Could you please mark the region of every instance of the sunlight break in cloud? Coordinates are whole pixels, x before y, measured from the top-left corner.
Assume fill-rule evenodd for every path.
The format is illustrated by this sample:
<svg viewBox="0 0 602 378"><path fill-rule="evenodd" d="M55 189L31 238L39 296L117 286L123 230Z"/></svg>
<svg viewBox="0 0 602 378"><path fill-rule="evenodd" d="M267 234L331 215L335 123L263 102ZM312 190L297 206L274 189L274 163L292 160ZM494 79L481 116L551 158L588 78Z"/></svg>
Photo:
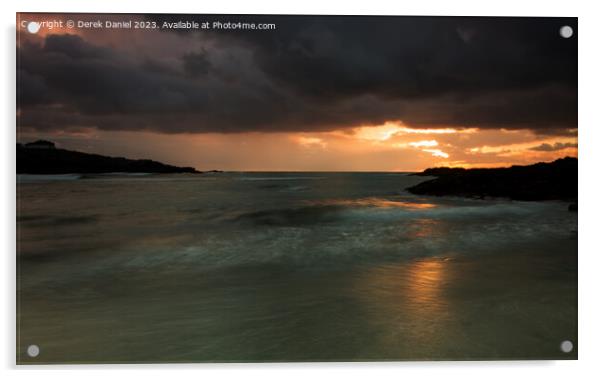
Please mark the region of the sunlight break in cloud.
<svg viewBox="0 0 602 378"><path fill-rule="evenodd" d="M355 138L372 141L382 142L390 139L395 136L403 134L460 134L471 134L476 132L479 130L475 128L455 129L457 128L413 128L407 127L401 122L386 122L385 124L372 126L363 126L353 129L354 133L353 134ZM427 146L435 146L435 144Z"/></svg>
<svg viewBox="0 0 602 378"><path fill-rule="evenodd" d="M322 139L315 137L307 137L301 136L297 138L297 143L304 147L317 147L324 148L328 145Z"/></svg>
<svg viewBox="0 0 602 378"><path fill-rule="evenodd" d="M404 133L413 134L445 134L468 133L475 133L478 129L474 128L458 129L451 128L431 129L402 128L400 131Z"/></svg>
<svg viewBox="0 0 602 378"><path fill-rule="evenodd" d="M438 142L435 140L422 140L424 141L410 142L407 144L411 146L417 148L422 147L433 147L438 146Z"/></svg>
<svg viewBox="0 0 602 378"><path fill-rule="evenodd" d="M354 129L354 136L357 138L372 141L385 141L389 139L393 136L403 131L405 127L401 127L399 123L385 123L384 125L376 126L365 126L359 127Z"/></svg>

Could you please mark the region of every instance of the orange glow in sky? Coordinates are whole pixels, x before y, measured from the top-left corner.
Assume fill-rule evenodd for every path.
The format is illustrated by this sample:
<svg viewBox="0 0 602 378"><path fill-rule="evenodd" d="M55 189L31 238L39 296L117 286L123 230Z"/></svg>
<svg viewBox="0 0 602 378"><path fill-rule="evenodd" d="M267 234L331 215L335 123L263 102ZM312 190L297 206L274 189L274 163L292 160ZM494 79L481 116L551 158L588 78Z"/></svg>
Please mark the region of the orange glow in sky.
<svg viewBox="0 0 602 378"><path fill-rule="evenodd" d="M63 131L43 134L23 131L21 137L27 139L44 138L56 141L63 148L134 158L149 158L177 165L193 166L201 170L215 169L241 171L416 171L435 166L493 167L549 161L566 156L577 156L577 135L561 136L539 135L529 130L451 129L413 129L389 124L359 127L349 131L268 133L235 133L163 134L152 132L136 132L81 130L72 133Z"/></svg>

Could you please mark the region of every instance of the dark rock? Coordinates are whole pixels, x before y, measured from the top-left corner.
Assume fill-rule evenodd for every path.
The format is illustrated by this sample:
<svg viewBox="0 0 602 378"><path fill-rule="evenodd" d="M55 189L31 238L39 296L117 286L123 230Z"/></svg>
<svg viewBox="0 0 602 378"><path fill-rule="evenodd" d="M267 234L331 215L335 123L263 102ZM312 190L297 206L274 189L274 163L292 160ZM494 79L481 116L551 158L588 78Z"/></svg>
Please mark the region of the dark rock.
<svg viewBox="0 0 602 378"><path fill-rule="evenodd" d="M200 173L195 168L189 167L181 167L173 166L150 160L134 160L121 157L108 157L100 155L54 148L38 148L24 147L18 145L16 152L17 174L56 174L79 173L104 173L119 172L136 173L140 172L151 173Z"/></svg>
<svg viewBox="0 0 602 378"><path fill-rule="evenodd" d="M528 201L543 200L570 200L575 201L577 197L578 175L578 162L576 158L567 157L550 163L539 163L527 166L514 166L507 168L474 169L452 168L430 168L418 174L424 176L437 176L432 180L426 181L407 189L410 193L423 195L446 196L457 196L474 198L499 197Z"/></svg>
<svg viewBox="0 0 602 378"><path fill-rule="evenodd" d="M576 212L578 210L577 205L577 203L571 203L570 205L569 203L568 210L570 211L574 211Z"/></svg>

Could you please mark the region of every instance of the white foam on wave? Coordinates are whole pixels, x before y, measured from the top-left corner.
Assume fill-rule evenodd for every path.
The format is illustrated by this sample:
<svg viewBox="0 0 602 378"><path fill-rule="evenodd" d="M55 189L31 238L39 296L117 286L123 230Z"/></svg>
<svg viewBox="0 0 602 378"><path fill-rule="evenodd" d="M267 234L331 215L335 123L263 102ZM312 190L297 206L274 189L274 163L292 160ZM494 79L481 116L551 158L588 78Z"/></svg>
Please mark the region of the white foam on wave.
<svg viewBox="0 0 602 378"><path fill-rule="evenodd" d="M554 208L556 204L526 203L501 203L503 204L481 205L475 205L453 206L439 205L430 207L422 206L411 206L397 207L393 206L387 207L351 207L346 210L347 214L353 217L364 217L372 219L392 220L398 218L422 218L426 216L436 218L460 218L462 219L480 217L513 216L523 216L535 212Z"/></svg>
<svg viewBox="0 0 602 378"><path fill-rule="evenodd" d="M236 180L245 181L275 181L296 180L309 180L324 179L327 177L319 176L291 176L289 177L241 177L235 178Z"/></svg>
<svg viewBox="0 0 602 378"><path fill-rule="evenodd" d="M21 184L22 183L37 183L42 182L65 181L72 181L80 179L83 176L79 174L54 174L50 175L44 174L17 174L17 183Z"/></svg>

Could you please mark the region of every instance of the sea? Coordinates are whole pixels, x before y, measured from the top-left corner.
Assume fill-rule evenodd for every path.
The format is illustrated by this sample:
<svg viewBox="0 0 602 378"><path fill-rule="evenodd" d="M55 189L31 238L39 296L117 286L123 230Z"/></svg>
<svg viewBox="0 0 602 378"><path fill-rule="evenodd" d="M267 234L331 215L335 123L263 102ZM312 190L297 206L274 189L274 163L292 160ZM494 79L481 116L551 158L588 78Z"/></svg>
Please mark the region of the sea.
<svg viewBox="0 0 602 378"><path fill-rule="evenodd" d="M17 362L21 364L61 363L252 362L454 360L573 359L577 357L577 213L568 211L566 202L523 202L511 200L416 196L405 189L429 178L405 173L229 172L208 174L17 175ZM26 351L35 344L40 354L31 357ZM568 352L559 346L569 340L574 348Z"/></svg>

